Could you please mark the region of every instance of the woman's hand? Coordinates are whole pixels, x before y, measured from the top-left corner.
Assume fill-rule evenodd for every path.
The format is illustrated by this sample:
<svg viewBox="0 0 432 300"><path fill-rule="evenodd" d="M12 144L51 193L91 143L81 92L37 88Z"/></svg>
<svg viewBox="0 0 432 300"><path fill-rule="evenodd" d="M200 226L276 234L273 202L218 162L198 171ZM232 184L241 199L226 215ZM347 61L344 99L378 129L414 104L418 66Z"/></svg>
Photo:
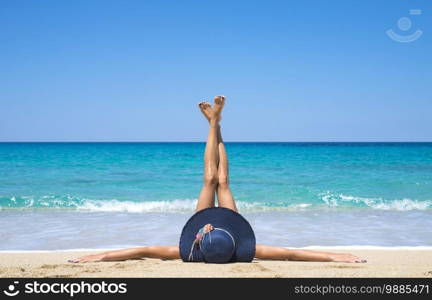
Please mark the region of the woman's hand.
<svg viewBox="0 0 432 300"><path fill-rule="evenodd" d="M211 224L207 224L203 227L204 229L204 233L207 233L213 230L214 229L212 225Z"/></svg>
<svg viewBox="0 0 432 300"><path fill-rule="evenodd" d="M196 243L200 242L204 235L212 231L214 228L211 224L207 224L202 228L201 228L199 232L196 234L195 243Z"/></svg>
<svg viewBox="0 0 432 300"><path fill-rule="evenodd" d="M96 262L103 261L103 259L105 256L104 252L100 254L97 254L84 256L74 259L68 260L68 262L75 263L81 263L92 262Z"/></svg>
<svg viewBox="0 0 432 300"><path fill-rule="evenodd" d="M353 255L349 253L333 253L329 255L331 261L336 262L356 263L365 263L368 261L365 259L363 259Z"/></svg>

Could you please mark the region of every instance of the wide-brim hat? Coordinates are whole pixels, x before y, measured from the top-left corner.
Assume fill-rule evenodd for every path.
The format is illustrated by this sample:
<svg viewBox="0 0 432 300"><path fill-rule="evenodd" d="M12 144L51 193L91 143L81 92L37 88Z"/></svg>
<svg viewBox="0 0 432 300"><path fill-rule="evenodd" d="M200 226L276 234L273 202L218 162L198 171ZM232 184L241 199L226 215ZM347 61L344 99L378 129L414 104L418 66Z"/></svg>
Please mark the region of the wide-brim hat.
<svg viewBox="0 0 432 300"><path fill-rule="evenodd" d="M252 261L255 255L256 239L252 228L249 223L242 215L230 209L221 207L212 207L197 212L187 221L181 233L179 246L181 259L186 262L206 262L213 263L236 262L248 262ZM194 244L197 234L206 224L211 224L214 228L203 240L203 244ZM215 251L225 251L219 255ZM223 258L224 256L228 259Z"/></svg>

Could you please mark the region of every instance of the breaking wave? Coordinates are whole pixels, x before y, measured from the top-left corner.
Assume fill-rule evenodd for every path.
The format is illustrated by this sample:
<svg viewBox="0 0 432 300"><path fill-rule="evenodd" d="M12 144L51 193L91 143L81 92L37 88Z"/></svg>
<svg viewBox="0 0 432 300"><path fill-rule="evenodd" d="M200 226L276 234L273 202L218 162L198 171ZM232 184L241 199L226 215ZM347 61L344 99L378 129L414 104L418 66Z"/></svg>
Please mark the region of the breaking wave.
<svg viewBox="0 0 432 300"><path fill-rule="evenodd" d="M119 212L140 213L155 212L159 213L176 212L193 212L196 206L197 199L177 199L166 201L130 201L114 199L91 199L68 195L56 196L57 195L38 196L37 197L29 196L0 197L0 210L17 209L42 209L46 208L55 209L69 209L77 211L100 212ZM294 203L287 201L250 202L240 200L236 202L239 209L243 212L287 211L300 211L324 208L330 209L341 208L368 208L376 210L394 210L399 211L422 210L432 209L432 201L422 201L410 199L405 199L387 200L380 198L368 198L327 192L319 195L320 202L302 203Z"/></svg>
<svg viewBox="0 0 432 300"><path fill-rule="evenodd" d="M422 201L410 199L404 198L406 199L387 200L380 198L374 198L360 197L348 195L340 194L333 194L329 192L321 194L321 199L327 206L332 207L352 206L363 207L368 207L373 209L382 210L396 210L400 211L419 210L424 210L432 208L432 201Z"/></svg>

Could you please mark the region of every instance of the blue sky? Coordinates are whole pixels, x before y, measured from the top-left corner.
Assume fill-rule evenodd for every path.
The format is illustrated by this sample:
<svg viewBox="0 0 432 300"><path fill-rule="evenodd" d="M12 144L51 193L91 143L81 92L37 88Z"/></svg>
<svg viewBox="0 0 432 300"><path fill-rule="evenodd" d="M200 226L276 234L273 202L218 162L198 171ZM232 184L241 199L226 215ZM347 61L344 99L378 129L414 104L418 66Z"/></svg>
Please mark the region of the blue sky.
<svg viewBox="0 0 432 300"><path fill-rule="evenodd" d="M432 1L182 1L26 1L2 0L0 4L0 141L204 141L207 133L206 123L199 113L196 105L199 101L212 99L214 95L225 94L227 99L222 125L226 141L432 141L432 16ZM392 40L385 33L390 29L405 37L420 29L424 34L414 42L403 43ZM407 16L412 22L412 27L404 31L398 28L397 20ZM409 15L409 9L422 9L422 15Z"/></svg>

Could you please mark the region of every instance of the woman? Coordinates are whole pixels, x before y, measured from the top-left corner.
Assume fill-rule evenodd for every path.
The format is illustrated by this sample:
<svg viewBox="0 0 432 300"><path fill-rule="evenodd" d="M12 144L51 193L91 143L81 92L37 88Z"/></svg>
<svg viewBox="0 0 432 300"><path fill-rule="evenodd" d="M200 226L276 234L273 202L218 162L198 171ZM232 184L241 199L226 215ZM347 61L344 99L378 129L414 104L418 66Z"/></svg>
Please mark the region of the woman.
<svg viewBox="0 0 432 300"><path fill-rule="evenodd" d="M219 263L241 261L247 262L253 259L305 261L362 263L367 261L350 254L303 250L293 250L280 247L261 245L255 245L255 237L249 224L242 216L237 213L237 208L229 186L228 161L221 133L220 123L221 119L221 113L225 103L225 96L215 96L213 108L209 102L199 102L199 108L209 123L209 132L204 155L204 183L198 201L195 214L188 222L183 229L179 246L161 246L139 247L121 250L110 251L81 257L70 261L75 263L105 261L120 261L130 259L147 258L170 259L183 259L183 261L202 261L214 263ZM215 208L215 196L216 194L219 208Z"/></svg>

